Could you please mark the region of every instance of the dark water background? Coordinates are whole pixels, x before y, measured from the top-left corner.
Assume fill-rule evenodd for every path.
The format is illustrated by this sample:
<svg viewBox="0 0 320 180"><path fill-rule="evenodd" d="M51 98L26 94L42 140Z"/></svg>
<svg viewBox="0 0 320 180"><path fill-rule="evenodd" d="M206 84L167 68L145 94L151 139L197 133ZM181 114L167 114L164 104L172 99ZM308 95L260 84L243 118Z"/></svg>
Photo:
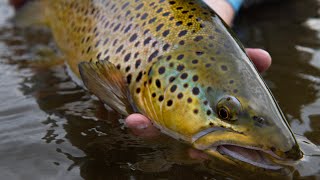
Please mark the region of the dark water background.
<svg viewBox="0 0 320 180"><path fill-rule="evenodd" d="M5 0L0 0L0 179L136 179L251 179L256 178L293 179L320 179L320 24L320 3L315 0L295 0L283 3L253 8L249 11L242 12L237 21L235 30L246 46L251 47L261 47L268 50L273 58L273 64L269 71L263 75L287 117L295 133L304 152L307 156L292 168L280 174L255 170L246 170L217 161L203 162L190 159L187 155L188 148L184 145L165 136L148 140L135 137L118 122L122 117L113 112L108 112L99 101L94 100L88 93L71 81L66 73L64 65L58 63L60 58L54 47L54 44L49 32L40 28L22 29L13 26L9 19L14 15L14 11L8 5Z"/></svg>

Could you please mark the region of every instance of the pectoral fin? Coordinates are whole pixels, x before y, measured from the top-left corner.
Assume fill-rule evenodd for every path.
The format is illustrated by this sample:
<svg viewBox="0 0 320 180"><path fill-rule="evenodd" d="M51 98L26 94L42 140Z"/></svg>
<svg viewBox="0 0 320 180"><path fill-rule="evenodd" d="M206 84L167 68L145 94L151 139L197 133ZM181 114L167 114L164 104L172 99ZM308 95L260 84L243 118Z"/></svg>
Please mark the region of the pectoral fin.
<svg viewBox="0 0 320 180"><path fill-rule="evenodd" d="M79 68L80 74L85 85L88 89L91 92L95 95L103 102L118 112L124 115L128 115L134 112L132 102L127 84L122 74L113 64L108 61L98 61L96 62L83 62L79 64Z"/></svg>

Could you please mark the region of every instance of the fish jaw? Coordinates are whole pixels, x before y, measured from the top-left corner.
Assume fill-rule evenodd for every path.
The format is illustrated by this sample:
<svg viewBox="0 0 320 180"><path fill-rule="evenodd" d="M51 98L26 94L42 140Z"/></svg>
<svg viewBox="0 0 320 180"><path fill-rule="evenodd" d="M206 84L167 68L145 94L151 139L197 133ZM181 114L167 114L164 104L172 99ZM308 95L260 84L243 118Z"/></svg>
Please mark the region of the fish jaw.
<svg viewBox="0 0 320 180"><path fill-rule="evenodd" d="M197 134L193 136L192 143L195 148L203 151L210 155L230 162L250 165L252 166L269 170L279 170L283 168L288 165L293 164L297 159L290 158L290 154L294 153L299 155L299 159L301 157L301 153L297 144L294 145L287 151L282 150L274 145L268 145L268 142L261 142L257 140L251 136L244 135L243 133L236 132L229 129L227 130L223 128L217 128L213 127Z"/></svg>

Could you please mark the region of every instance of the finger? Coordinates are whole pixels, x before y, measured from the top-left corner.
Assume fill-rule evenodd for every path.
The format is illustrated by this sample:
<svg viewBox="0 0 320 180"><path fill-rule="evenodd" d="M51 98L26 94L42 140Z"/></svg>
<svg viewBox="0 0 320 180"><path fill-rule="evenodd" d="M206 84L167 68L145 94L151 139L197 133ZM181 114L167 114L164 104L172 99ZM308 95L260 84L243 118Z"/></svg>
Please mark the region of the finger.
<svg viewBox="0 0 320 180"><path fill-rule="evenodd" d="M255 65L259 72L263 72L267 70L270 66L272 61L272 59L269 53L264 50L260 49L247 48L246 51L247 54L252 61Z"/></svg>
<svg viewBox="0 0 320 180"><path fill-rule="evenodd" d="M148 118L140 114L131 114L125 119L125 123L128 128L132 131L132 133L138 136L145 137L154 137L159 135L160 133L160 131L152 125L152 124Z"/></svg>
<svg viewBox="0 0 320 180"><path fill-rule="evenodd" d="M9 1L11 5L13 5L16 9L21 7L29 0L11 0Z"/></svg>
<svg viewBox="0 0 320 180"><path fill-rule="evenodd" d="M209 156L203 152L199 150L191 148L191 149L188 150L188 152L189 156L193 159L201 160L205 160L209 159Z"/></svg>

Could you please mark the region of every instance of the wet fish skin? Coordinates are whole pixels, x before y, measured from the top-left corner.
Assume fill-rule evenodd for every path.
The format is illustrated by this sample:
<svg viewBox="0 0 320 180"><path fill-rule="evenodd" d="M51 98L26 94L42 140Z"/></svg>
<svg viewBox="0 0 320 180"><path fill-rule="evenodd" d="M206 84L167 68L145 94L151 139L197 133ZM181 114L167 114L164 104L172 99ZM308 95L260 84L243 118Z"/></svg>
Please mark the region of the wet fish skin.
<svg viewBox="0 0 320 180"><path fill-rule="evenodd" d="M127 85L131 103L137 110L151 119L154 124L167 134L175 138L184 140L199 149L206 151L211 155L210 146L221 144L232 144L244 147L255 147L266 151L270 151L285 159L299 159L301 155L299 148L292 132L286 120L268 88L245 53L239 42L219 17L209 7L199 0L151 0L147 1L137 0L85 0L81 1L73 0L57 0L53 1L44 1L46 22L51 29L58 45L66 56L67 62L75 74L80 77L78 66L82 62L94 65L80 68L86 78L85 84L90 84L90 90L106 103L112 106L115 100L109 101L104 96L100 86L99 94L96 89L99 77L108 76L108 70L118 70L123 76ZM106 71L94 73L100 63L104 68L102 61L111 63ZM109 90L117 96L115 85L107 79Z"/></svg>

